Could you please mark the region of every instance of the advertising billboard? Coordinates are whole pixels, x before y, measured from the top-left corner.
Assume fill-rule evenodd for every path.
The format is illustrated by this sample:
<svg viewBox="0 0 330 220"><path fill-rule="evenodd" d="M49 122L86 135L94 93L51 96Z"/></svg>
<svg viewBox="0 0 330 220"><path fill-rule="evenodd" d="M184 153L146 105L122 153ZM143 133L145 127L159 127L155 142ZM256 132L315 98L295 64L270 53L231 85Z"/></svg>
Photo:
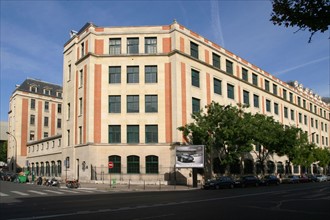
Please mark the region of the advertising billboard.
<svg viewBox="0 0 330 220"><path fill-rule="evenodd" d="M176 168L204 168L204 145L188 145L186 146L176 146Z"/></svg>

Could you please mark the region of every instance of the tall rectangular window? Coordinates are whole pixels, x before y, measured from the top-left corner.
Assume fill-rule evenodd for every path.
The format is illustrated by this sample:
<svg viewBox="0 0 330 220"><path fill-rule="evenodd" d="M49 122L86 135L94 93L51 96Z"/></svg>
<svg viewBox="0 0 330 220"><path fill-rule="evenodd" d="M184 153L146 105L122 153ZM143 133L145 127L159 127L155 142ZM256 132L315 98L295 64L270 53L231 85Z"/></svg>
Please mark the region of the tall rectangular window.
<svg viewBox="0 0 330 220"><path fill-rule="evenodd" d="M199 82L200 78L199 80L199 72L193 69L191 71L192 85L198 87L199 87L200 83Z"/></svg>
<svg viewBox="0 0 330 220"><path fill-rule="evenodd" d="M57 113L61 113L62 111L62 104L58 104L57 107Z"/></svg>
<svg viewBox="0 0 330 220"><path fill-rule="evenodd" d="M109 135L108 136L108 142L111 143L121 143L121 126L119 125L109 125L108 128Z"/></svg>
<svg viewBox="0 0 330 220"><path fill-rule="evenodd" d="M230 74L233 74L233 62L232 62L228 60L226 60L226 72Z"/></svg>
<svg viewBox="0 0 330 220"><path fill-rule="evenodd" d="M110 39L109 42L109 54L112 55L117 55L121 54L121 39L119 38L112 38L114 39Z"/></svg>
<svg viewBox="0 0 330 220"><path fill-rule="evenodd" d="M145 53L148 54L153 54L157 53L157 38L155 37L146 37L145 40Z"/></svg>
<svg viewBox="0 0 330 220"><path fill-rule="evenodd" d="M121 111L121 96L119 95L112 95L110 96L109 97L109 113L120 113Z"/></svg>
<svg viewBox="0 0 330 220"><path fill-rule="evenodd" d="M294 114L294 110L291 110L290 112L291 116L291 120L294 120L295 118Z"/></svg>
<svg viewBox="0 0 330 220"><path fill-rule="evenodd" d="M79 126L79 144L82 144L82 135L83 137L82 130L82 126Z"/></svg>
<svg viewBox="0 0 330 220"><path fill-rule="evenodd" d="M198 49L198 45L196 43L190 42L190 55L195 58L198 59L199 57Z"/></svg>
<svg viewBox="0 0 330 220"><path fill-rule="evenodd" d="M192 98L192 113L196 113L200 111L200 99L194 98Z"/></svg>
<svg viewBox="0 0 330 220"><path fill-rule="evenodd" d="M277 85L275 84L273 84L273 94L276 95L277 95Z"/></svg>
<svg viewBox="0 0 330 220"><path fill-rule="evenodd" d="M283 99L286 100L287 100L287 90L283 89Z"/></svg>
<svg viewBox="0 0 330 220"><path fill-rule="evenodd" d="M35 108L35 99L31 99L30 106L30 107L33 111Z"/></svg>
<svg viewBox="0 0 330 220"><path fill-rule="evenodd" d="M127 95L127 113L138 113L139 111L139 95Z"/></svg>
<svg viewBox="0 0 330 220"><path fill-rule="evenodd" d="M265 80L265 90L269 92L270 91L269 82L268 80Z"/></svg>
<svg viewBox="0 0 330 220"><path fill-rule="evenodd" d="M81 56L82 58L85 54L85 47L84 43L85 42L81 43Z"/></svg>
<svg viewBox="0 0 330 220"><path fill-rule="evenodd" d="M307 109L306 108L306 101L307 100L303 99L303 108Z"/></svg>
<svg viewBox="0 0 330 220"><path fill-rule="evenodd" d="M289 99L292 104L293 102L293 93L290 92L289 95Z"/></svg>
<svg viewBox="0 0 330 220"><path fill-rule="evenodd" d="M82 87L83 85L83 69L81 69L79 73L80 76L79 81L79 86Z"/></svg>
<svg viewBox="0 0 330 220"><path fill-rule="evenodd" d="M145 66L145 83L157 83L158 74L157 73L157 66Z"/></svg>
<svg viewBox="0 0 330 220"><path fill-rule="evenodd" d="M244 81L248 81L248 70L247 70L244 68L242 68L242 78Z"/></svg>
<svg viewBox="0 0 330 220"><path fill-rule="evenodd" d="M70 103L68 103L67 106L67 120L71 119L70 118L70 116L71 108Z"/></svg>
<svg viewBox="0 0 330 220"><path fill-rule="evenodd" d="M315 119L311 118L311 127L314 127L314 120Z"/></svg>
<svg viewBox="0 0 330 220"><path fill-rule="evenodd" d="M279 114L278 107L278 103L274 103L274 112L277 116Z"/></svg>
<svg viewBox="0 0 330 220"><path fill-rule="evenodd" d="M288 118L288 108L286 107L284 107L284 117L287 118Z"/></svg>
<svg viewBox="0 0 330 220"><path fill-rule="evenodd" d="M48 112L49 110L49 103L47 100L44 104L44 111Z"/></svg>
<svg viewBox="0 0 330 220"><path fill-rule="evenodd" d="M250 103L249 96L249 92L244 90L243 91L243 103L247 105L251 104Z"/></svg>
<svg viewBox="0 0 330 220"><path fill-rule="evenodd" d="M145 112L158 112L158 96L156 95L145 95Z"/></svg>
<svg viewBox="0 0 330 220"><path fill-rule="evenodd" d="M72 67L70 63L68 66L68 72L67 81L70 81L71 79L72 71Z"/></svg>
<svg viewBox="0 0 330 220"><path fill-rule="evenodd" d="M308 124L307 121L308 123L307 117L308 116L304 115L304 124L307 125Z"/></svg>
<svg viewBox="0 0 330 220"><path fill-rule="evenodd" d="M128 38L127 41L127 54L138 54L139 52L139 39L137 38Z"/></svg>
<svg viewBox="0 0 330 220"><path fill-rule="evenodd" d="M222 93L221 80L214 78L214 82L213 80L214 84L214 93L221 95Z"/></svg>
<svg viewBox="0 0 330 220"><path fill-rule="evenodd" d="M258 86L258 75L257 75L253 73L252 76L252 81L253 85Z"/></svg>
<svg viewBox="0 0 330 220"><path fill-rule="evenodd" d="M259 108L259 96L255 94L253 95L254 107Z"/></svg>
<svg viewBox="0 0 330 220"><path fill-rule="evenodd" d="M30 115L30 125L35 125L35 115Z"/></svg>
<svg viewBox="0 0 330 220"><path fill-rule="evenodd" d="M266 99L266 110L267 112L271 112L271 101Z"/></svg>
<svg viewBox="0 0 330 220"><path fill-rule="evenodd" d="M128 66L127 69L127 83L139 83L139 66Z"/></svg>
<svg viewBox="0 0 330 220"><path fill-rule="evenodd" d="M297 101L298 99L298 106L301 106L301 97L298 96Z"/></svg>
<svg viewBox="0 0 330 220"><path fill-rule="evenodd" d="M148 143L158 143L158 125L146 125L145 128L145 142Z"/></svg>
<svg viewBox="0 0 330 220"><path fill-rule="evenodd" d="M109 83L121 83L121 67L119 66L110 66L109 69Z"/></svg>
<svg viewBox="0 0 330 220"><path fill-rule="evenodd" d="M127 125L127 143L139 143L139 125Z"/></svg>
<svg viewBox="0 0 330 220"><path fill-rule="evenodd" d="M61 128L61 119L57 119L57 128Z"/></svg>
<svg viewBox="0 0 330 220"><path fill-rule="evenodd" d="M83 111L82 113L83 109L83 101L81 96L79 99L79 115L82 115Z"/></svg>
<svg viewBox="0 0 330 220"><path fill-rule="evenodd" d="M231 99L234 99L235 97L234 90L234 86L230 84L227 84L227 97Z"/></svg>
<svg viewBox="0 0 330 220"><path fill-rule="evenodd" d="M47 127L48 127L49 123L49 118L48 117L44 117L44 126Z"/></svg>
<svg viewBox="0 0 330 220"><path fill-rule="evenodd" d="M67 146L70 146L70 141L71 135L70 130L67 130Z"/></svg>
<svg viewBox="0 0 330 220"><path fill-rule="evenodd" d="M302 123L302 113L297 114L299 115L299 123Z"/></svg>
<svg viewBox="0 0 330 220"><path fill-rule="evenodd" d="M212 53L212 56L213 66L220 69L220 56L214 53Z"/></svg>

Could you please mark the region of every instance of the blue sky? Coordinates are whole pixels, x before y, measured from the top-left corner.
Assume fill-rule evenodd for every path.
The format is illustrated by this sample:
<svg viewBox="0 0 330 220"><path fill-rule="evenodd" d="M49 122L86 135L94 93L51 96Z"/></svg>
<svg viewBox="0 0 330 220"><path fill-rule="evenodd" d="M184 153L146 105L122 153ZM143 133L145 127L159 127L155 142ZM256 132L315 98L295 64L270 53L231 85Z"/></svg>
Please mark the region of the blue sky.
<svg viewBox="0 0 330 220"><path fill-rule="evenodd" d="M21 84L26 78L30 77L57 84L62 84L63 45L69 38L69 30L79 30L87 21L99 26L131 26L164 25L171 24L175 18L178 23L212 41L284 81L296 80L323 97L330 96L329 61L329 33L317 34L313 37L312 43L308 43L309 32L295 32L297 28L287 28L275 26L269 21L272 9L270 0L253 0L231 1L200 0L136 1L71 1L67 0L57 1L17 1L1 0L1 29L0 48L1 52L0 111L0 121L8 121L9 99L17 84Z"/></svg>

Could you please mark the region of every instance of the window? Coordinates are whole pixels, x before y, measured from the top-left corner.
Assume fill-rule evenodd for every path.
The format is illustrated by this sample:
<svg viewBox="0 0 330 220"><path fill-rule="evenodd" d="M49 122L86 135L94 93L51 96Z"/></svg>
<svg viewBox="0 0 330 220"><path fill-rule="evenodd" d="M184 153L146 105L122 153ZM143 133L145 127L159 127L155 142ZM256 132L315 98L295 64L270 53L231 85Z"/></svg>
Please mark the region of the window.
<svg viewBox="0 0 330 220"><path fill-rule="evenodd" d="M292 104L293 102L293 95L290 91L289 95L289 99Z"/></svg>
<svg viewBox="0 0 330 220"><path fill-rule="evenodd" d="M265 90L269 92L270 90L269 85L269 81L267 80L265 80Z"/></svg>
<svg viewBox="0 0 330 220"><path fill-rule="evenodd" d="M287 100L287 90L283 89L283 99Z"/></svg>
<svg viewBox="0 0 330 220"><path fill-rule="evenodd" d="M83 70L82 68L79 72L79 77L80 75L79 80L79 86L82 87L83 85Z"/></svg>
<svg viewBox="0 0 330 220"><path fill-rule="evenodd" d="M318 129L318 120L315 120L315 128Z"/></svg>
<svg viewBox="0 0 330 220"><path fill-rule="evenodd" d="M127 41L127 54L138 54L139 52L139 39L137 38L128 38Z"/></svg>
<svg viewBox="0 0 330 220"><path fill-rule="evenodd" d="M44 105L44 110L48 112L49 110L49 102L47 100Z"/></svg>
<svg viewBox="0 0 330 220"><path fill-rule="evenodd" d="M119 66L110 66L109 69L109 83L112 84L117 83L121 83L121 67Z"/></svg>
<svg viewBox="0 0 330 220"><path fill-rule="evenodd" d="M157 38L155 37L146 37L145 40L145 53L148 54L153 54L157 53Z"/></svg>
<svg viewBox="0 0 330 220"><path fill-rule="evenodd" d="M214 93L221 95L222 93L221 80L219 80L215 78L214 79Z"/></svg>
<svg viewBox="0 0 330 220"><path fill-rule="evenodd" d="M199 87L199 72L193 69L191 70L192 84L194 86Z"/></svg>
<svg viewBox="0 0 330 220"><path fill-rule="evenodd" d="M44 117L44 126L47 127L48 127L49 123L48 124L49 119L48 121L49 118L48 117Z"/></svg>
<svg viewBox="0 0 330 220"><path fill-rule="evenodd" d="M111 162L109 161L113 162L113 168L110 169L109 167L109 173L121 173L121 157L117 155L112 155L108 157L108 161Z"/></svg>
<svg viewBox="0 0 330 220"><path fill-rule="evenodd" d="M139 125L127 125L127 143L139 143Z"/></svg>
<svg viewBox="0 0 330 220"><path fill-rule="evenodd" d="M108 128L109 134L108 139L109 137L108 142L111 143L121 143L121 126L119 125L109 125Z"/></svg>
<svg viewBox="0 0 330 220"><path fill-rule="evenodd" d="M227 84L227 97L231 99L234 99L234 86L230 84Z"/></svg>
<svg viewBox="0 0 330 220"><path fill-rule="evenodd" d="M57 96L57 97L62 98L62 92L56 92Z"/></svg>
<svg viewBox="0 0 330 220"><path fill-rule="evenodd" d="M146 95L145 98L145 112L158 112L158 96L156 95Z"/></svg>
<svg viewBox="0 0 330 220"><path fill-rule="evenodd" d="M121 96L119 95L112 95L114 96L109 96L109 113L120 113L121 111Z"/></svg>
<svg viewBox="0 0 330 220"><path fill-rule="evenodd" d="M29 140L33 141L35 138L35 132L34 131L30 131L30 139Z"/></svg>
<svg viewBox="0 0 330 220"><path fill-rule="evenodd" d="M313 110L313 106L311 102L310 104L310 110L312 113Z"/></svg>
<svg viewBox="0 0 330 220"><path fill-rule="evenodd" d="M317 114L317 106L315 104L314 109L314 113Z"/></svg>
<svg viewBox="0 0 330 220"><path fill-rule="evenodd" d="M158 125L146 125L145 128L145 142L148 143L158 143Z"/></svg>
<svg viewBox="0 0 330 220"><path fill-rule="evenodd" d="M299 123L302 123L302 113L299 113L298 115L299 119L298 117L299 120Z"/></svg>
<svg viewBox="0 0 330 220"><path fill-rule="evenodd" d="M51 90L49 89L44 89L44 94L47 95L51 95Z"/></svg>
<svg viewBox="0 0 330 220"><path fill-rule="evenodd" d="M127 157L127 173L131 174L132 173L136 173L136 174L140 173L140 169L139 158L140 157L132 155Z"/></svg>
<svg viewBox="0 0 330 220"><path fill-rule="evenodd" d="M266 99L266 110L267 112L271 112L271 101Z"/></svg>
<svg viewBox="0 0 330 220"><path fill-rule="evenodd" d="M301 97L298 97L297 101L298 99L298 106L301 106Z"/></svg>
<svg viewBox="0 0 330 220"><path fill-rule="evenodd" d="M274 112L277 116L279 114L278 109L278 103L274 103Z"/></svg>
<svg viewBox="0 0 330 220"><path fill-rule="evenodd" d="M220 69L220 56L214 53L212 53L212 56L213 66Z"/></svg>
<svg viewBox="0 0 330 220"><path fill-rule="evenodd" d="M121 54L121 39L119 38L112 38L114 39L110 39L109 42L109 54L112 55L117 55Z"/></svg>
<svg viewBox="0 0 330 220"><path fill-rule="evenodd" d="M30 115L30 125L35 125L35 115Z"/></svg>
<svg viewBox="0 0 330 220"><path fill-rule="evenodd" d="M253 96L254 100L254 107L259 108L259 96L254 94Z"/></svg>
<svg viewBox="0 0 330 220"><path fill-rule="evenodd" d="M145 66L145 83L157 83L157 66Z"/></svg>
<svg viewBox="0 0 330 220"><path fill-rule="evenodd" d="M48 137L48 132L44 132L44 133L43 137L46 138Z"/></svg>
<svg viewBox="0 0 330 220"><path fill-rule="evenodd" d="M70 106L71 108L70 103L68 103L67 106L67 112L68 110L67 114L68 112L67 116L67 120L71 119L70 118L70 110L71 112Z"/></svg>
<svg viewBox="0 0 330 220"><path fill-rule="evenodd" d="M35 108L35 99L31 99L30 107L33 111Z"/></svg>
<svg viewBox="0 0 330 220"><path fill-rule="evenodd" d="M157 174L158 172L158 157L153 155L148 155L150 156L146 156L146 173L149 174Z"/></svg>
<svg viewBox="0 0 330 220"><path fill-rule="evenodd" d="M198 49L198 45L192 42L190 42L190 55L195 58L197 59L199 58Z"/></svg>
<svg viewBox="0 0 330 220"><path fill-rule="evenodd" d="M243 68L242 69L242 78L244 81L248 81L248 70L247 70Z"/></svg>
<svg viewBox="0 0 330 220"><path fill-rule="evenodd" d="M308 122L307 118L307 117L308 116L304 115L304 124L307 125L307 120Z"/></svg>
<svg viewBox="0 0 330 220"><path fill-rule="evenodd" d="M85 42L81 43L81 56L82 58L85 54L85 47L84 43Z"/></svg>
<svg viewBox="0 0 330 220"><path fill-rule="evenodd" d="M30 89L31 92L36 93L38 92L38 90L37 86L31 86Z"/></svg>
<svg viewBox="0 0 330 220"><path fill-rule="evenodd" d="M137 95L128 95L127 98L127 112L130 113L138 113L139 111L139 96Z"/></svg>
<svg viewBox="0 0 330 220"><path fill-rule="evenodd" d="M233 74L233 62L232 62L228 60L226 60L226 72L230 74Z"/></svg>
<svg viewBox="0 0 330 220"><path fill-rule="evenodd" d="M71 79L72 69L71 68L71 64L69 64L68 67L68 74L67 81L70 81Z"/></svg>
<svg viewBox="0 0 330 220"><path fill-rule="evenodd" d="M67 145L70 146L70 130L67 130Z"/></svg>
<svg viewBox="0 0 330 220"><path fill-rule="evenodd" d="M314 120L315 119L311 118L311 127L314 127Z"/></svg>
<svg viewBox="0 0 330 220"><path fill-rule="evenodd" d="M277 85L275 84L273 84L273 94L276 95L277 95Z"/></svg>
<svg viewBox="0 0 330 220"><path fill-rule="evenodd" d="M287 118L288 118L288 108L286 107L284 107L284 117Z"/></svg>
<svg viewBox="0 0 330 220"><path fill-rule="evenodd" d="M57 113L61 113L62 111L62 104L58 104L57 107Z"/></svg>
<svg viewBox="0 0 330 220"><path fill-rule="evenodd" d="M82 135L83 137L82 130L82 126L79 126L79 144L82 144Z"/></svg>
<svg viewBox="0 0 330 220"><path fill-rule="evenodd" d="M254 74L252 74L252 81L253 85L258 86L258 75Z"/></svg>
<svg viewBox="0 0 330 220"><path fill-rule="evenodd" d="M128 66L127 69L127 83L139 83L139 67L137 66Z"/></svg>
<svg viewBox="0 0 330 220"><path fill-rule="evenodd" d="M294 120L295 119L294 114L294 110L292 110L290 111L291 115L291 120Z"/></svg>
<svg viewBox="0 0 330 220"><path fill-rule="evenodd" d="M244 90L243 91L243 103L247 105L249 105L250 104L249 99L249 92Z"/></svg>
<svg viewBox="0 0 330 220"><path fill-rule="evenodd" d="M83 101L81 96L79 99L79 115L81 116L82 115L83 107Z"/></svg>
<svg viewBox="0 0 330 220"><path fill-rule="evenodd" d="M304 98L303 103L303 108L306 108L306 100Z"/></svg>
<svg viewBox="0 0 330 220"><path fill-rule="evenodd" d="M192 98L192 113L196 113L200 111L200 99L194 98Z"/></svg>
<svg viewBox="0 0 330 220"><path fill-rule="evenodd" d="M57 128L61 128L61 119L57 119Z"/></svg>

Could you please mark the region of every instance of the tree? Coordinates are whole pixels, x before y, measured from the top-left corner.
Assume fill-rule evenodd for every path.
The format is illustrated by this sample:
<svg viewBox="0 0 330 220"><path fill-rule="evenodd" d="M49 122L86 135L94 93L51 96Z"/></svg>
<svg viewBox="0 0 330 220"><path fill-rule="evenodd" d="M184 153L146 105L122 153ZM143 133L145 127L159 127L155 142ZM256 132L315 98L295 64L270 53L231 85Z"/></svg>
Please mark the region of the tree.
<svg viewBox="0 0 330 220"><path fill-rule="evenodd" d="M295 32L308 29L311 34L308 42L310 43L312 38L315 33L319 31L322 33L328 30L328 26L330 25L330 2L327 0L272 0L273 11L270 19L274 25L283 25L286 27L293 27L297 26L299 29Z"/></svg>
<svg viewBox="0 0 330 220"><path fill-rule="evenodd" d="M325 149L319 148L315 148L313 152L314 153L315 161L313 162L318 162L318 164L319 166L324 168L325 170L324 169L325 173L327 168L330 164L330 153L329 149L323 148Z"/></svg>
<svg viewBox="0 0 330 220"><path fill-rule="evenodd" d="M0 144L0 161L2 161L6 163L7 161L7 141L1 141Z"/></svg>

